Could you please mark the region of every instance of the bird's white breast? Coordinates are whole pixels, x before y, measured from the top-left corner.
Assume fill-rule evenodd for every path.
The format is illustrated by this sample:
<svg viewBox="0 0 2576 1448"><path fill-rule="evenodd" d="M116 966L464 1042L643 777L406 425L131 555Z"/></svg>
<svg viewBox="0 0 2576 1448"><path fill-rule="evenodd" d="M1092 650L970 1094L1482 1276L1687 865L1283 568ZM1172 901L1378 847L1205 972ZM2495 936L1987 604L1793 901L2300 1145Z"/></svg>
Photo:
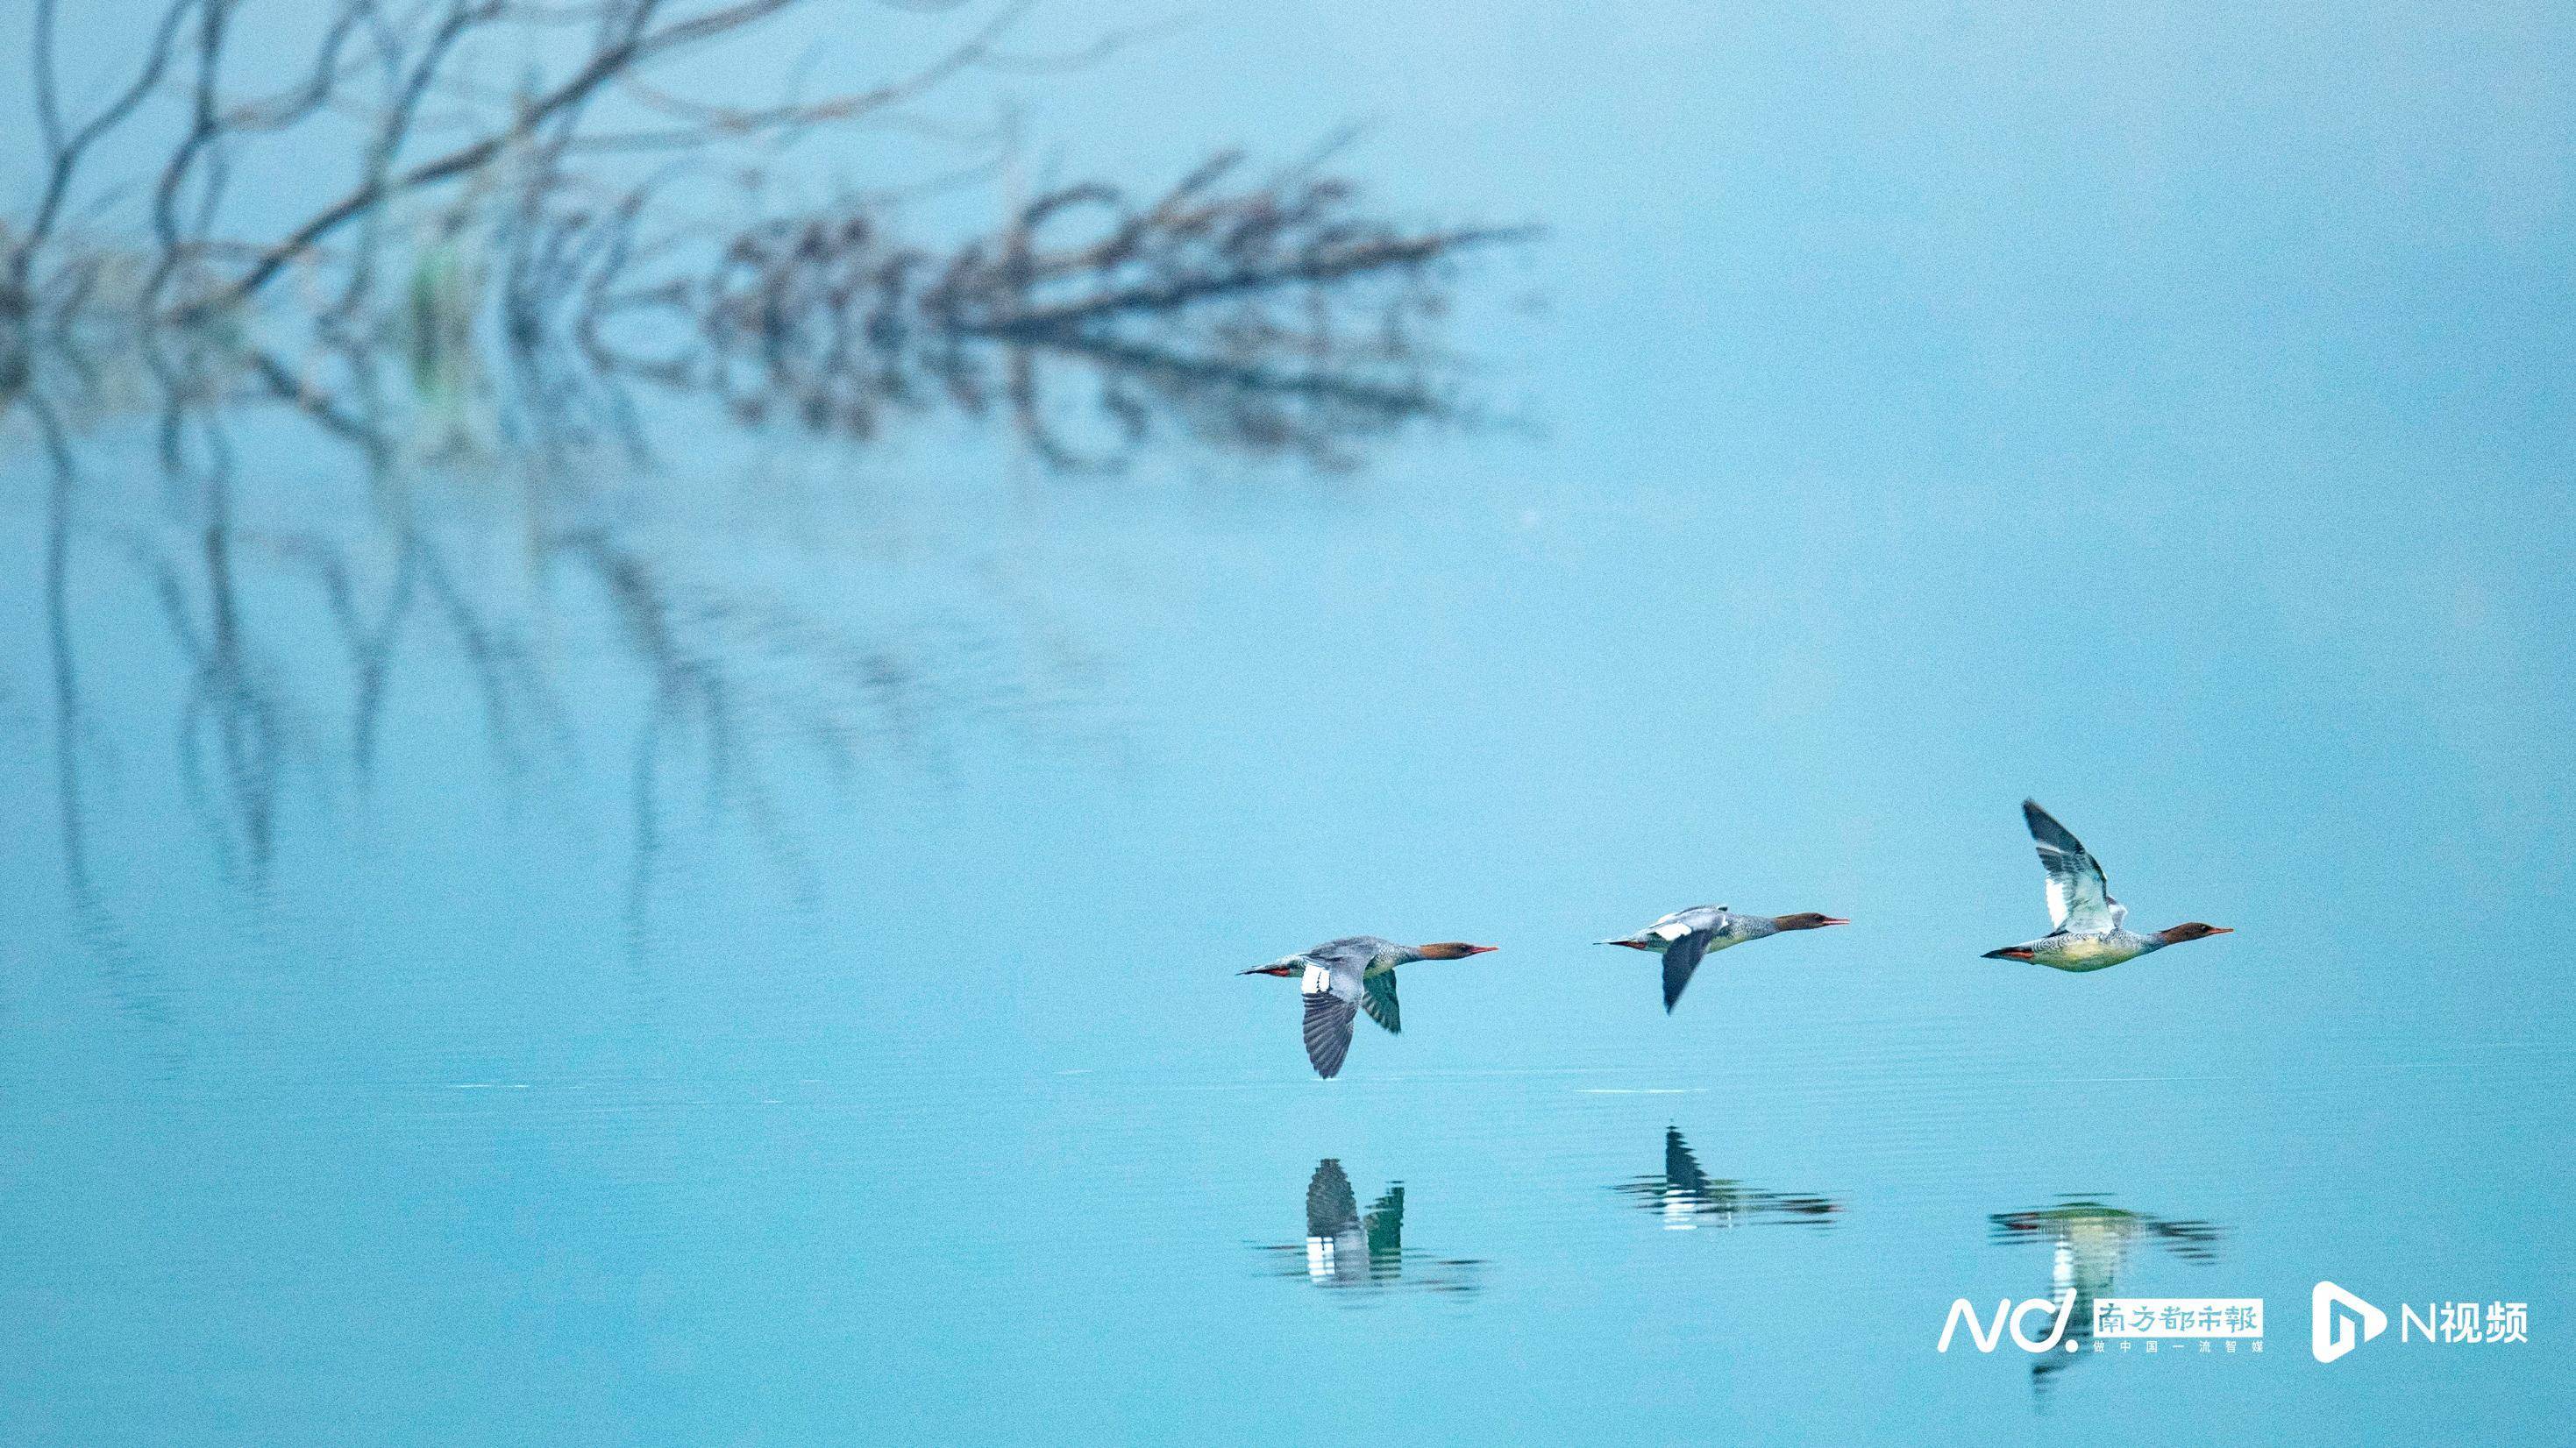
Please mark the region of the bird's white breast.
<svg viewBox="0 0 2576 1448"><path fill-rule="evenodd" d="M2105 934L2058 937L2043 950L2036 953L2042 960L2074 966L2100 967L2124 962L2144 952L2127 940L2117 936Z"/></svg>

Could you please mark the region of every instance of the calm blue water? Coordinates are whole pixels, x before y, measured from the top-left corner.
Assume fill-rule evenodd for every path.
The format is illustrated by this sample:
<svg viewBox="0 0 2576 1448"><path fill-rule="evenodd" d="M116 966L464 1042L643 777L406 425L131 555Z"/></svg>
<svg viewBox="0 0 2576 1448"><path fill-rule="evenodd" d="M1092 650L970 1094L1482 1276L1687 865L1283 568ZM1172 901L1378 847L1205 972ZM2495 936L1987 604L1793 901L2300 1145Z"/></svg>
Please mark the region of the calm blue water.
<svg viewBox="0 0 2576 1448"><path fill-rule="evenodd" d="M1356 442L1348 471L1176 442L1110 478L1051 473L1002 427L934 410L863 446L732 426L712 404L648 393L653 468L419 440L385 478L278 408L238 410L219 591L202 473L164 474L147 414L107 406L78 421L79 487L61 492L17 414L0 471L0 863L0 1437L30 1443L1703 1441L2052 1441L2232 1428L2253 1441L2543 1440L2570 1409L2570 837L2575 130L2565 10L2167 8L2106 21L2004 5L1574 12L1348 5L1205 15L1075 75L1003 82L1063 173L1165 178L1217 143L1292 152L1355 116L1375 123L1348 163L1396 211L1543 222L1547 238L1466 267L1450 332L1489 424ZM2101 1295L2264 1297L2262 1353L1934 1351L1953 1298L2046 1297L2061 1270ZM2086 977L1977 958L2046 928L2023 795L2080 832L2144 926L2207 919L2238 933ZM1290 986L1235 971L1352 932L1499 943L1498 954L1407 968L1402 1037L1364 1026L1341 1080L1312 1078ZM2527 1344L2370 1343L2330 1366L2308 1352L2309 1288L2326 1277L2377 1303L2525 1301ZM1586 943L1703 900L1855 920L1715 957L1667 1019L1649 960ZM1117 21L1041 15L1041 39Z"/></svg>

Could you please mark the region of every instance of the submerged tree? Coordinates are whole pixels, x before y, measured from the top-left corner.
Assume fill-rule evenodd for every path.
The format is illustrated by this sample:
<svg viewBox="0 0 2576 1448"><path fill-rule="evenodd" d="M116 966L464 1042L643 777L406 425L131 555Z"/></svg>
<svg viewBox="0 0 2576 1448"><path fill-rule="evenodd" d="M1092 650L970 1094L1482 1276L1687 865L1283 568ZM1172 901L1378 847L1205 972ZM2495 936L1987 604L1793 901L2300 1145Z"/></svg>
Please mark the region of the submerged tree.
<svg viewBox="0 0 2576 1448"><path fill-rule="evenodd" d="M903 74L817 98L707 99L711 54L790 45L855 8L820 0L334 0L300 21L241 0L165 0L118 74L86 105L66 99L60 0L34 0L28 55L42 170L30 212L0 236L0 321L19 377L33 353L98 332L179 331L227 353L252 336L296 356L300 385L328 384L282 321L339 344L402 345L434 377L490 332L512 360L502 374L530 407L579 412L617 378L715 389L748 421L784 414L817 428L865 437L886 412L938 404L1002 412L1054 466L1100 467L1165 428L1216 445L1343 463L1342 441L1451 411L1444 359L1422 326L1443 311L1445 263L1515 232L1485 227L1404 227L1369 215L1355 189L1308 163L1257 176L1228 151L1145 201L1100 182L1059 188L1017 207L997 233L942 246L902 237L884 194L773 208L780 185L704 186L709 177L776 181L790 142L819 131L915 120L930 95L968 73L1040 63L1003 47L1024 7L959 11L973 26ZM1074 368L1097 441L1067 441L1057 395ZM730 217L672 199L689 189L737 198Z"/></svg>
<svg viewBox="0 0 2576 1448"><path fill-rule="evenodd" d="M649 453L634 391L665 386L719 399L732 417L865 440L904 414L943 407L996 418L1051 468L1102 469L1163 438L1338 467L1365 441L1456 411L1437 338L1453 260L1515 232L1390 223L1318 157L1267 172L1226 151L1163 186L1065 185L1013 204L989 234L924 240L894 190L797 201L790 143L821 131L907 122L968 72L1080 62L1004 49L1022 8L838 0L317 0L138 0L137 24L103 28L96 11L33 0L26 55L39 165L26 210L0 225L0 419L31 439L46 480L44 594L62 844L74 894L105 957L119 955L91 821L111 760L95 641L131 620L84 618L85 582L120 590L169 642L179 792L226 874L257 887L300 783L368 789L389 705L427 656L454 659L496 773L513 784L605 746L631 777L633 918L642 919L677 810L744 823L791 885L808 875L783 780L846 780L884 759L930 768L978 716L1044 717L1090 668L1088 652L998 582L927 616L852 621L757 589L623 526L632 456ZM529 617L477 591L471 557L422 500L454 460L501 486L537 593L594 602L643 699L629 718L566 686ZM905 72L837 94L710 99L709 64L729 46L772 57L858 15L903 27L962 26ZM300 455L339 458L341 511L258 509L243 435L287 417ZM148 419L149 465L123 467L87 454L106 416ZM1008 153L1007 129L993 130L957 176L970 185ZM117 495L145 478L153 505Z"/></svg>

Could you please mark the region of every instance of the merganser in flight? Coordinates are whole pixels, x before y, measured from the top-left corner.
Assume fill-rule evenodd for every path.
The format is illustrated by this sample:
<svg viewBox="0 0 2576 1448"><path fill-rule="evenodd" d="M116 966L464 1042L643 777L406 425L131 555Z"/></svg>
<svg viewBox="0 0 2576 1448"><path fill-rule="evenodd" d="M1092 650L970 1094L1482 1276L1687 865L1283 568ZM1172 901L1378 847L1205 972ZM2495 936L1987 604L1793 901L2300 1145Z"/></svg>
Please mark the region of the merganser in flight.
<svg viewBox="0 0 2576 1448"><path fill-rule="evenodd" d="M2047 878L2047 900L2055 930L2039 940L1986 952L1983 957L2031 961L2069 972L2087 972L2107 968L2174 944L2233 931L2228 928L2190 921L2149 935L2125 929L2126 908L2107 894L2106 876L2099 863L2076 838L2042 808L2026 798L2022 808Z"/></svg>
<svg viewBox="0 0 2576 1448"><path fill-rule="evenodd" d="M1330 1079L1339 1072L1351 1042L1356 1014L1362 1008L1389 1033L1401 1032L1394 973L1398 966L1424 960L1461 958L1495 950L1494 946L1445 941L1410 947L1372 936L1342 938L1240 973L1299 978L1304 1002L1304 1039L1310 1060L1320 1077Z"/></svg>
<svg viewBox="0 0 2576 1448"><path fill-rule="evenodd" d="M1782 932L1849 924L1848 920L1807 912L1771 917L1735 913L1724 905L1693 907L1667 915L1632 936L1596 942L1657 953L1663 957L1663 1000L1669 1015L1705 954Z"/></svg>

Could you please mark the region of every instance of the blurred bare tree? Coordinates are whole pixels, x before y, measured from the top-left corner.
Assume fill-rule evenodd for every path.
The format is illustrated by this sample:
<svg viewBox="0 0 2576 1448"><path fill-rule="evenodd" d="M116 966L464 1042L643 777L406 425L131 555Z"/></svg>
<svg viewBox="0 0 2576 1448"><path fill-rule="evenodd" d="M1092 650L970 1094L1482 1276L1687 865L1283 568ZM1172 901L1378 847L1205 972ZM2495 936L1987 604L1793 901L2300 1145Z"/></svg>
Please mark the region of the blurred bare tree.
<svg viewBox="0 0 2576 1448"><path fill-rule="evenodd" d="M1347 465L1349 443L1453 411L1448 363L1425 326L1444 312L1447 263L1517 231L1477 226L1408 228L1370 216L1354 188L1311 162L1256 176L1230 151L1145 200L1101 182L1060 187L1018 206L996 234L941 247L902 238L885 197L771 207L785 144L818 131L895 123L965 72L1033 63L1000 47L1024 7L995 9L906 73L819 98L699 99L688 60L728 47L785 46L829 9L823 0L333 0L291 24L242 0L168 0L133 30L141 51L85 110L64 100L60 0L34 0L27 62L41 155L33 209L0 235L0 390L23 385L32 358L107 334L185 327L209 338L263 337L311 381L310 340L276 335L289 322L327 343L401 347L427 384L474 375L465 358L483 332L497 334L514 405L560 419L620 406L597 388L620 379L716 389L746 422L781 416L841 434L870 437L886 413L944 404L1006 417L1051 466L1096 470L1164 432L1223 447ZM740 200L730 219L673 204L669 192L715 189ZM739 185L680 187L719 174Z"/></svg>
<svg viewBox="0 0 2576 1448"><path fill-rule="evenodd" d="M780 423L864 442L900 416L947 408L996 419L1050 469L1096 472L1166 440L1342 468L1369 439L1458 414L1456 362L1437 341L1457 258L1519 232L1385 221L1317 155L1265 172L1230 150L1144 193L1099 182L1046 188L987 234L939 244L906 235L903 191L840 192L821 204L786 170L790 143L834 129L932 123L920 110L968 72L1076 66L1100 50L1039 58L1002 48L1023 5L885 3L875 15L922 58L873 84L810 98L790 64L767 100L723 93L707 58L733 48L733 75L850 25L851 0L136 0L131 26L52 0L31 0L25 63L38 143L30 207L0 230L0 419L35 437L48 476L44 590L62 846L75 898L104 958L126 958L90 837L98 773L126 731L100 728L100 642L152 619L178 662L177 788L228 877L260 889L296 785L369 787L396 675L456 661L495 770L511 783L571 761L586 730L622 729L633 820L631 919L642 919L675 808L747 824L782 879L803 895L811 876L787 802L887 754L936 765L947 720L1041 710L1085 652L1003 584L937 618L852 622L641 538L593 490L599 476L652 474L639 388L710 395L744 426ZM646 697L636 712L578 701L510 601L489 596L428 494L466 473L512 498L533 588L583 597ZM281 416L299 426L293 456L344 458L340 508L261 509L253 500ZM117 494L134 469L89 456L92 437L149 418L155 504ZM973 132L954 184L975 185L1013 156L1010 127Z"/></svg>

